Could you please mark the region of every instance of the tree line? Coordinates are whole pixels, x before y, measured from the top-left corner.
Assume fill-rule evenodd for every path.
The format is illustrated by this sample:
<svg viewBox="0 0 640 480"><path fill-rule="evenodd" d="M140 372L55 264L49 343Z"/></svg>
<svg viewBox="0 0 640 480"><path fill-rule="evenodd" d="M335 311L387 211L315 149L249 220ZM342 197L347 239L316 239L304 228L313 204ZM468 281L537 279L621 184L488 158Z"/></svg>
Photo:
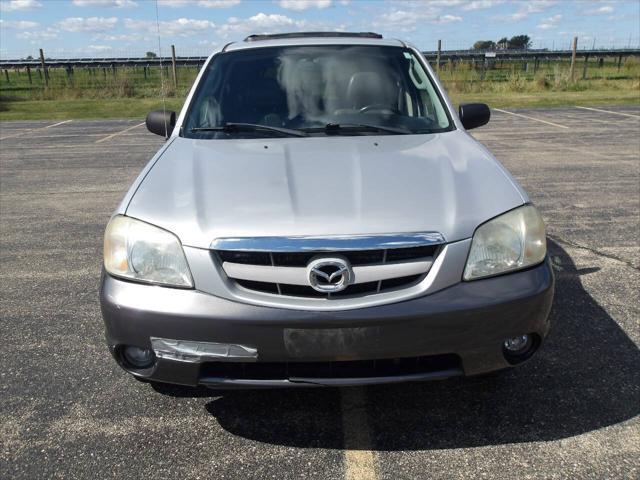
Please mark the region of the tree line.
<svg viewBox="0 0 640 480"><path fill-rule="evenodd" d="M517 50L525 50L530 48L532 44L530 37L527 35L517 35L510 38L504 37L496 42L489 40L480 40L475 42L472 49L481 50L508 50L512 49Z"/></svg>

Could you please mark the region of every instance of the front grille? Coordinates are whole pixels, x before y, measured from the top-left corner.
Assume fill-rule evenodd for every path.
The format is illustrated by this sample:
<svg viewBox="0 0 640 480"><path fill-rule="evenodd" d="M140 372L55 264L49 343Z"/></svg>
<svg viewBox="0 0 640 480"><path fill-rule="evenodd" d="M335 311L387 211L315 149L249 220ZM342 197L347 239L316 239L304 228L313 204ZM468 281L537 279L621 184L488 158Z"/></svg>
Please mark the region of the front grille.
<svg viewBox="0 0 640 480"><path fill-rule="evenodd" d="M343 291L336 293L328 294L316 291L311 286L282 284L278 284L266 282L259 282L247 280L236 280L236 283L240 286L247 289L267 293L278 294L288 296L312 298L328 298L349 297L361 295L366 295L401 287L408 287L418 282L424 275L412 275L393 279L383 280L379 282L367 282L359 284L350 285Z"/></svg>
<svg viewBox="0 0 640 480"><path fill-rule="evenodd" d="M337 253L347 258L352 266L375 264L386 262L403 261L428 257L434 257L439 245L429 245L425 246L391 249L363 250L332 252L322 252L318 251L312 252L257 252L222 250L216 251L221 261L225 262L258 265L288 266L295 267L305 267L311 259L321 253Z"/></svg>
<svg viewBox="0 0 640 480"><path fill-rule="evenodd" d="M292 378L321 379L339 379L385 377L432 373L449 370L461 370L461 359L455 354L438 355L385 359L352 361L300 362L258 362L254 363L240 362L207 362L202 365L200 373L201 381L211 380L221 378L225 379L250 380L284 380Z"/></svg>
<svg viewBox="0 0 640 480"><path fill-rule="evenodd" d="M400 245L389 247L390 241L385 247L365 249L345 249L339 248L334 251L328 251L325 245L314 245L315 249L286 251L278 250L250 250L214 249L210 252L214 260L220 264L234 286L244 291L282 296L288 298L296 297L306 299L342 299L365 296L412 287L424 279L443 244ZM324 256L347 262L350 274L347 287L339 292L325 293L312 288L308 265L315 260L321 261ZM322 270L328 275L332 271Z"/></svg>

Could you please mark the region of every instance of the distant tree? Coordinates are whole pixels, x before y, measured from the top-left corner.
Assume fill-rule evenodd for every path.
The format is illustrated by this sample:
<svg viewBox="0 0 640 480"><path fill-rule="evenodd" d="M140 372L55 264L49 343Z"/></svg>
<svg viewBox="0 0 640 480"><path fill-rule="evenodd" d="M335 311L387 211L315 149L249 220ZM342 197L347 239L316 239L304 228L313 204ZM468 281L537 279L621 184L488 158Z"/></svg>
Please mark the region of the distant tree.
<svg viewBox="0 0 640 480"><path fill-rule="evenodd" d="M531 38L527 35L518 35L511 38L508 43L510 49L527 49L531 47Z"/></svg>
<svg viewBox="0 0 640 480"><path fill-rule="evenodd" d="M27 56L26 60L29 61L30 61L34 60L33 56L29 55L30 56Z"/></svg>
<svg viewBox="0 0 640 480"><path fill-rule="evenodd" d="M506 36L497 41L497 47L501 49L508 49L509 47L509 42Z"/></svg>
<svg viewBox="0 0 640 480"><path fill-rule="evenodd" d="M496 45L494 41L488 40L480 40L476 42L475 42L473 46L474 49L479 50L491 50L495 49Z"/></svg>
<svg viewBox="0 0 640 480"><path fill-rule="evenodd" d="M157 54L151 51L147 51L146 54L146 58L157 58Z"/></svg>

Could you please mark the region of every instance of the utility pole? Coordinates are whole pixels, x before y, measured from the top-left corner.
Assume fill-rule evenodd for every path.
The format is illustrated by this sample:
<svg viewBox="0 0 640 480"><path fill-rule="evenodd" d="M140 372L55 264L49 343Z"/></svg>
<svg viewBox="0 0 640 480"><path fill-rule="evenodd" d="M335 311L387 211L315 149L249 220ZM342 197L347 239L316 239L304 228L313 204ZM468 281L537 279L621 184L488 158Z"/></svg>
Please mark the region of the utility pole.
<svg viewBox="0 0 640 480"><path fill-rule="evenodd" d="M575 70L576 54L578 37L574 37L572 47L571 65L570 68L570 79L572 83L574 82L575 74Z"/></svg>
<svg viewBox="0 0 640 480"><path fill-rule="evenodd" d="M440 73L440 69L441 49L441 40L438 40L437 55L436 70L438 77Z"/></svg>

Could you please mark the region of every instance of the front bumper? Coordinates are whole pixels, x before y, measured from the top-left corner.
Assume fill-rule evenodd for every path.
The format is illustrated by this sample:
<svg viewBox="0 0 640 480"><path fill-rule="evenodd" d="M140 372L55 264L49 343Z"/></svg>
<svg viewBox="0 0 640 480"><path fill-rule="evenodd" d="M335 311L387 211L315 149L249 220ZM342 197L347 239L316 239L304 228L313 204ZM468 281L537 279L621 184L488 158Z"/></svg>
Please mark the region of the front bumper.
<svg viewBox="0 0 640 480"><path fill-rule="evenodd" d="M407 358L426 358L431 367L417 373L374 376L306 377L279 376L275 378L234 378L233 373L222 375L210 367L217 362L200 362L158 357L152 368L138 371L126 368L135 375L154 381L180 384L231 387L338 385L366 384L442 378L458 375L473 375L510 367L502 349L503 339L533 333L539 344L549 330L548 315L552 304L554 279L548 258L544 263L527 270L493 278L460 283L432 294L395 304L341 311L307 311L273 308L239 303L197 291L144 285L118 280L103 273L100 297L108 344L117 361L123 366L118 350L123 344L151 348L151 338L169 339L237 345L257 350L256 358L219 360L229 362L254 362L265 365L300 365L309 362L345 362ZM458 358L457 364L440 360Z"/></svg>

